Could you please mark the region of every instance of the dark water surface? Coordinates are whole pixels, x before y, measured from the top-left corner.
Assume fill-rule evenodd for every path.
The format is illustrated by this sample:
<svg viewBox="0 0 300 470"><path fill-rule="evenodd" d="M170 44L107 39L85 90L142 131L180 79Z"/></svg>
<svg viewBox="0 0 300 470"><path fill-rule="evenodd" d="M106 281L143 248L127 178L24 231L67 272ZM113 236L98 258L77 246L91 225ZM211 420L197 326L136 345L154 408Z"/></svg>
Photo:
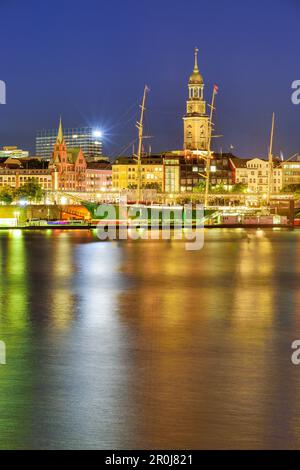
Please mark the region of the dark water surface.
<svg viewBox="0 0 300 470"><path fill-rule="evenodd" d="M202 251L187 252L180 241L118 242L99 242L93 232L85 231L64 232L60 231L30 233L17 231L0 232L0 337L7 345L7 365L0 367L0 448L96 448L107 449L176 448L300 448L300 367L291 365L291 342L300 336L300 231L252 231L248 239L244 230L214 229L205 232L205 245Z"/></svg>

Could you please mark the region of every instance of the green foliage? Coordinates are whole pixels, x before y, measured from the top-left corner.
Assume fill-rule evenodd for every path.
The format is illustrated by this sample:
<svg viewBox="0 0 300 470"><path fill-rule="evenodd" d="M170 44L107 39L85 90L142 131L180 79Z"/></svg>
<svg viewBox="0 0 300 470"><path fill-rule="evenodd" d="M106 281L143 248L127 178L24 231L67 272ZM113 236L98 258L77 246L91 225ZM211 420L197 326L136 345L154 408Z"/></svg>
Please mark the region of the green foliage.
<svg viewBox="0 0 300 470"><path fill-rule="evenodd" d="M193 192L202 193L206 192L205 191L206 185L206 181L204 180L200 180L198 184L198 186L194 187Z"/></svg>
<svg viewBox="0 0 300 470"><path fill-rule="evenodd" d="M15 195L14 193L14 189L8 186L4 187L0 190L0 201L8 205L12 203L14 199Z"/></svg>
<svg viewBox="0 0 300 470"><path fill-rule="evenodd" d="M22 199L26 200L30 202L39 202L43 198L44 192L42 188L36 179L31 179L22 186L16 190L16 198L18 199Z"/></svg>
<svg viewBox="0 0 300 470"><path fill-rule="evenodd" d="M159 191L161 191L161 185L159 183L155 182L148 182L150 183L146 183L143 187L143 189L151 189Z"/></svg>
<svg viewBox="0 0 300 470"><path fill-rule="evenodd" d="M214 193L219 194L223 194L227 192L227 190L226 190L224 185L223 184L219 184L217 185L212 187L212 188L211 192Z"/></svg>
<svg viewBox="0 0 300 470"><path fill-rule="evenodd" d="M245 193L247 189L247 185L246 185L242 183L237 183L232 187L231 191L232 193L236 193L240 194Z"/></svg>
<svg viewBox="0 0 300 470"><path fill-rule="evenodd" d="M228 192L223 183L215 185L209 184L209 193L222 194L224 194ZM206 187L206 182L205 180L201 180L200 182L199 180L198 186L194 188L194 192L199 193L205 193Z"/></svg>
<svg viewBox="0 0 300 470"><path fill-rule="evenodd" d="M176 199L176 203L182 205L188 204L191 203L191 197L187 196L181 196Z"/></svg>

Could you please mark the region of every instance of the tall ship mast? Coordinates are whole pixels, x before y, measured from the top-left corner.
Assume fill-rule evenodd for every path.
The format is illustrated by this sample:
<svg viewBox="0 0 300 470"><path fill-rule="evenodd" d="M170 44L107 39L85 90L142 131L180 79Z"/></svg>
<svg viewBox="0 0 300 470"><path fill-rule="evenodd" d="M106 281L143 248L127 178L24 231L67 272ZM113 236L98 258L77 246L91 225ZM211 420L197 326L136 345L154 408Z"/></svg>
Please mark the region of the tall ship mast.
<svg viewBox="0 0 300 470"><path fill-rule="evenodd" d="M136 126L138 129L138 150L137 154L134 154L134 156L137 160L137 202L140 203L141 201L142 178L141 163L142 156L143 140L143 134L144 118L145 108L147 93L150 89L146 86L145 85L143 96L142 103L140 106L141 110L140 119L136 124Z"/></svg>
<svg viewBox="0 0 300 470"><path fill-rule="evenodd" d="M272 119L271 133L269 150L268 161L268 204L270 204L271 198L273 191L273 145L274 135L275 119L275 115L273 112Z"/></svg>
<svg viewBox="0 0 300 470"><path fill-rule="evenodd" d="M210 107L209 129L208 138L208 152L206 160L206 181L205 194L204 207L208 207L209 203L209 193L210 177L211 155L211 146L213 127L213 114L214 110L215 98L218 89L216 85L215 85L213 89L212 101Z"/></svg>

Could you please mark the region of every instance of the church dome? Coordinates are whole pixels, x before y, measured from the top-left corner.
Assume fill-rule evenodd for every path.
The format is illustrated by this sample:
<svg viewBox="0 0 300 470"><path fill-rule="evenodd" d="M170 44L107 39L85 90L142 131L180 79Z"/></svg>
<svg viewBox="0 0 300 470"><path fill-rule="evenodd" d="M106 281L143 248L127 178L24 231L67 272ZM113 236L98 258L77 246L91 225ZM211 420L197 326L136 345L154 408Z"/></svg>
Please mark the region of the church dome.
<svg viewBox="0 0 300 470"><path fill-rule="evenodd" d="M203 78L199 71L200 70L194 70L189 79L189 84L203 84Z"/></svg>

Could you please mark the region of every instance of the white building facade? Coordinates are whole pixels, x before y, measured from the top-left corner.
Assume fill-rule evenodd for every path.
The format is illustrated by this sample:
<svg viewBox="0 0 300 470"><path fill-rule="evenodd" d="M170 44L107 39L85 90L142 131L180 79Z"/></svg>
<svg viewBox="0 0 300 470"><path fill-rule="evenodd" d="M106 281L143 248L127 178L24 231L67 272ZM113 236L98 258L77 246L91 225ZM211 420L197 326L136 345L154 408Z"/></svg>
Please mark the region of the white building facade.
<svg viewBox="0 0 300 470"><path fill-rule="evenodd" d="M246 160L235 167L235 184L240 183L246 185L249 193L262 194L268 194L269 174L269 162L265 160L258 158L255 158ZM273 169L272 188L272 193L279 193L283 187L283 171L281 167L275 165Z"/></svg>

